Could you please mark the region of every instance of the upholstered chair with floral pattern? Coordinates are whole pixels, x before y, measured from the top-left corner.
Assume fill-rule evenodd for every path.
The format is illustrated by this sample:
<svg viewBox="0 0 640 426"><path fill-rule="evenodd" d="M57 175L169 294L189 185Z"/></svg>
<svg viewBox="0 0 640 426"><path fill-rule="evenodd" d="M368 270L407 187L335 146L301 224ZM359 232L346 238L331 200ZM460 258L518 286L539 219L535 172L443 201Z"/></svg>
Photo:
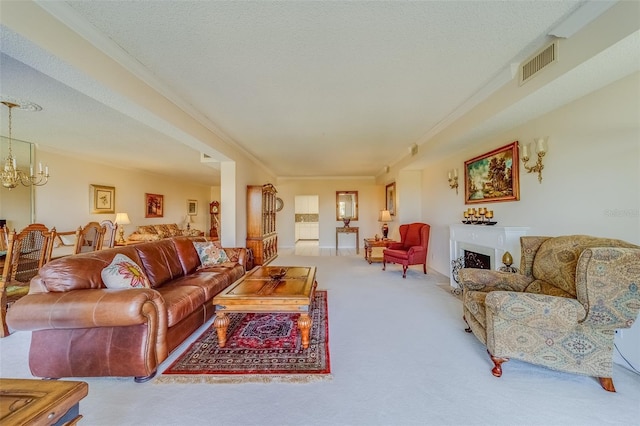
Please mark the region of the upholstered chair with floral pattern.
<svg viewBox="0 0 640 426"><path fill-rule="evenodd" d="M615 329L630 328L640 312L640 247L623 241L582 235L553 237L521 237L521 265L520 274L478 269L464 268L458 273L463 290L463 314L469 327L466 331L471 332L484 343L494 364L492 373L499 378L502 373L502 363L513 358L561 371L597 377L604 389L615 392L612 377L613 352Z"/></svg>

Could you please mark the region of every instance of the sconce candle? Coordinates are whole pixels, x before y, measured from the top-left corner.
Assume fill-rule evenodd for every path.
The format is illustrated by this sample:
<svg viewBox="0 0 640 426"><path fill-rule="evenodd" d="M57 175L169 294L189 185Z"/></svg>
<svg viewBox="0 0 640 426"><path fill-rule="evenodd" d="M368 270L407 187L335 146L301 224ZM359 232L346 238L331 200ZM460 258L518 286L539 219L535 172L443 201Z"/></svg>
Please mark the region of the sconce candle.
<svg viewBox="0 0 640 426"><path fill-rule="evenodd" d="M457 169L453 169L453 170L448 171L448 180L450 189L454 189L455 187L456 193L457 195L458 193L458 173Z"/></svg>

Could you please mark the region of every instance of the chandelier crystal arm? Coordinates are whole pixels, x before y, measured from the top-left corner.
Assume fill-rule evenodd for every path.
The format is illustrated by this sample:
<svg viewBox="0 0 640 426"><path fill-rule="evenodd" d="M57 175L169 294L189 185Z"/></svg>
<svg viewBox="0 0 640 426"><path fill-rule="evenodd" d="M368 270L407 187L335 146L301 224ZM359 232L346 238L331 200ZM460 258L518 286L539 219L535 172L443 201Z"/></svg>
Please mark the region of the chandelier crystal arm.
<svg viewBox="0 0 640 426"><path fill-rule="evenodd" d="M16 187L19 183L26 187L31 186L44 186L48 181L49 173L48 165L43 170L41 162L39 165L39 171L35 175L32 167L29 174L17 169L17 163L16 159L13 155L12 148L12 109L16 107L22 108L21 104L6 100L0 101L9 109L8 118L8 155L5 162L4 168L1 175L1 180L2 186L10 190ZM25 109L39 111L40 107L33 104L29 103Z"/></svg>

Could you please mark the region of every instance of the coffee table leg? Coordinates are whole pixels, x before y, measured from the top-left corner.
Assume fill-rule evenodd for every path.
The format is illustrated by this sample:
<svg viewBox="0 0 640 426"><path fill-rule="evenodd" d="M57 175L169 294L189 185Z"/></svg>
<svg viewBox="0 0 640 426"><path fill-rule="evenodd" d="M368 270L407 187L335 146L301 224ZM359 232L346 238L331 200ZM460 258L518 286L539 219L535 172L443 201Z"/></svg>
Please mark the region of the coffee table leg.
<svg viewBox="0 0 640 426"><path fill-rule="evenodd" d="M220 347L224 347L226 344L226 337L227 331L230 321L226 313L222 312L217 312L216 317L213 323L216 330Z"/></svg>
<svg viewBox="0 0 640 426"><path fill-rule="evenodd" d="M301 334L301 341L303 349L307 349L309 346L310 328L311 330L312 320L308 314L302 313L299 317L297 323L299 329Z"/></svg>

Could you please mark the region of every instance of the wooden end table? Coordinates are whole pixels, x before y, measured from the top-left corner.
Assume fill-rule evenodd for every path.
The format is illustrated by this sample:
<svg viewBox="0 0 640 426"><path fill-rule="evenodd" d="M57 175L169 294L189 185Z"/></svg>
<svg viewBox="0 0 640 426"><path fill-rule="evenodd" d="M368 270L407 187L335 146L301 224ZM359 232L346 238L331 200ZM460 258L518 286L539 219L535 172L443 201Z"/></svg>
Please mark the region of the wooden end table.
<svg viewBox="0 0 640 426"><path fill-rule="evenodd" d="M382 247L387 248L390 244L398 242L390 239L379 239L377 240L373 238L364 238L364 246L365 252L364 257L370 265L374 261L380 262L383 258L372 258L372 247Z"/></svg>
<svg viewBox="0 0 640 426"><path fill-rule="evenodd" d="M2 379L0 381L0 423L10 425L74 425L83 417L79 413L79 401L88 394L88 383L80 381L45 380L23 379Z"/></svg>
<svg viewBox="0 0 640 426"><path fill-rule="evenodd" d="M300 331L302 347L307 350L309 343L309 338L312 321L309 315L310 306L312 302L317 284L315 279L316 267L284 266L277 267L267 266L261 266L253 269L213 298L216 314L213 324L216 330L220 347L225 347L227 339L227 331L230 321L227 312L259 313L300 313L297 324ZM271 279L270 271L286 269L286 274L280 279Z"/></svg>

